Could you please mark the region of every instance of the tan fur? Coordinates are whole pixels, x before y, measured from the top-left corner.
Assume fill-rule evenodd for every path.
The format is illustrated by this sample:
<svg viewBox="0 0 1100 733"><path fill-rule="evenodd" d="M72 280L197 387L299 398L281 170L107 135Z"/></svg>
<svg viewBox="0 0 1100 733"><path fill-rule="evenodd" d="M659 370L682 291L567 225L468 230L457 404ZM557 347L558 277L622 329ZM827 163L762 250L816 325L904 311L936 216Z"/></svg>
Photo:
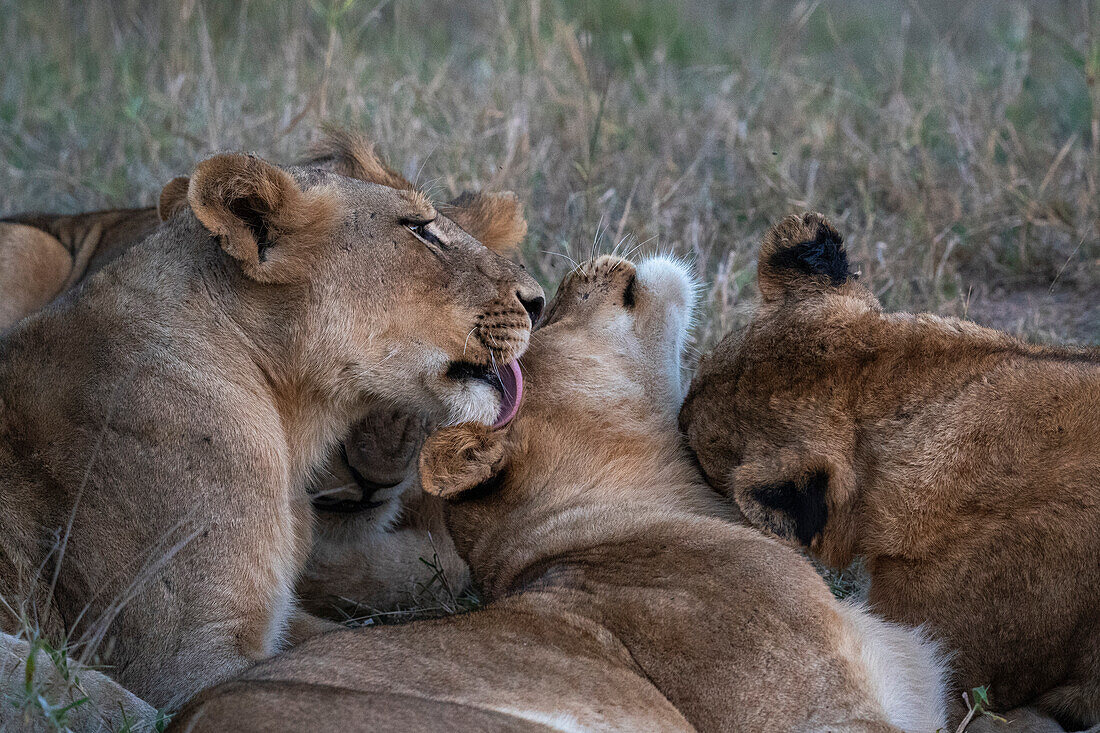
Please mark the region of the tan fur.
<svg viewBox="0 0 1100 733"><path fill-rule="evenodd" d="M175 177L164 186L158 199L157 214L160 221L166 221L184 210L188 206L187 198L190 180L188 177Z"/></svg>
<svg viewBox="0 0 1100 733"><path fill-rule="evenodd" d="M447 500L447 524L483 595L483 609L461 616L404 625L329 633L247 671L238 681L208 691L189 704L172 724L179 731L255 730L275 723L270 710L292 711L278 721L283 730L309 730L336 708L340 720L371 720L371 730L406 731L460 709L504 716L516 729L569 731L782 730L884 731L939 725L938 666L918 634L871 619L857 607L840 607L805 558L753 529L730 524L728 506L702 483L679 443L675 423L681 390L678 373L664 367L679 356L693 292L688 277L668 261L635 265L613 258L602 258L581 267L564 282L523 362L527 393L517 419L500 431L469 424L444 428L429 438L420 456L424 489ZM502 722L448 720L447 730L505 730Z"/></svg>
<svg viewBox="0 0 1100 733"><path fill-rule="evenodd" d="M871 293L843 270L806 271L825 249L835 254L838 236L818 213L787 218L765 237L760 266L762 300L753 322L741 333L729 335L701 364L679 420L712 485L735 500L752 523L801 542L829 564L843 568L855 555L867 558L872 609L898 622L922 625L946 642L956 674L953 700L970 687L990 684L993 703L1003 709L1032 703L1077 726L1100 723L1100 482L1100 351L1036 346L962 320L925 315L885 314Z"/></svg>
<svg viewBox="0 0 1100 733"><path fill-rule="evenodd" d="M223 248L239 262L245 274L258 282L285 284L308 281L313 275L312 269L320 249L331 239L331 231L338 223L337 210L339 199L321 188L303 192L290 174L251 155L231 154L212 158L199 164L189 182L188 202L196 217L211 233L220 238ZM431 205L414 198L407 201L410 213L416 218L432 216ZM251 210L250 216L263 223L263 230L255 230L253 221L241 217L235 209L243 205ZM269 246L275 255L267 254Z"/></svg>
<svg viewBox="0 0 1100 733"><path fill-rule="evenodd" d="M469 580L468 568L458 555L443 522L442 501L421 492L416 462L422 442L427 432L427 423L418 417L383 407L370 412L344 443L343 457L339 451L313 487L314 506L317 511L313 549L297 585L297 593L304 607L320 616L343 621L374 613L450 606L466 590ZM341 502L331 508L322 498L336 498ZM359 485L364 479L373 485Z"/></svg>
<svg viewBox="0 0 1100 733"><path fill-rule="evenodd" d="M436 521L421 521L420 501L414 489L385 497L383 510L348 517L322 512L314 555L299 585L309 607L338 620L344 618L347 607L393 610L400 603L405 603L437 576L420 558L435 552L457 592L465 585L468 573ZM147 238L163 222L188 209L189 177L176 177L163 187L156 209L111 210L70 216L39 214L20 215L29 225L0 224L0 313L0 330L38 309L59 292L82 281L130 247ZM511 193L468 192L444 207L446 214L500 255L513 254L526 229L521 206ZM331 127L302 163L302 167L319 168L362 180L411 191L414 187L377 156L372 143L356 133ZM386 476L398 451L418 446L423 434L407 436L393 420L404 421L408 418L383 409L387 420L376 420L374 413L352 431L346 445L356 469L375 481L398 483ZM3 257L53 261L53 270L42 282L28 276L26 263L4 266ZM347 474L337 477L322 471L313 489L331 493L350 482ZM415 467L404 460L396 464L405 487L415 483ZM368 453L355 454L354 446L392 439ZM393 437L410 437L403 443L393 443Z"/></svg>
<svg viewBox="0 0 1100 733"><path fill-rule="evenodd" d="M522 205L513 193L464 192L447 207L443 208L444 212L453 217L460 226L472 233L489 248L501 255L508 255L514 253L527 233L527 223L522 210Z"/></svg>
<svg viewBox="0 0 1100 733"><path fill-rule="evenodd" d="M427 611L452 607L469 585L469 569L458 555L444 523L442 502L421 492L414 473L406 491L390 503L395 510L389 522L382 523L371 511L352 514L317 513L313 548L296 588L303 607L319 616L344 621L409 609Z"/></svg>
<svg viewBox="0 0 1100 733"><path fill-rule="evenodd" d="M0 309L12 312L10 302L21 300L20 289L27 287L17 276L9 271L3 251L36 248L49 251L52 258L60 246L68 256L67 265L58 267L57 272L65 271L65 277L57 279L54 295L65 291L101 269L135 244L146 238L159 224L156 211L150 208L134 209L114 209L69 215L38 213L26 213L0 218L0 231L14 224L21 224L34 230L12 229L7 230L19 234L18 238L10 235L0 237L0 281L13 287L0 290ZM23 307L12 323L34 311L38 307Z"/></svg>
<svg viewBox="0 0 1100 733"><path fill-rule="evenodd" d="M0 306L0 333L29 313L39 309L51 301L64 287L71 269L71 260L68 252L57 239L38 229L26 225L0 222Z"/></svg>
<svg viewBox="0 0 1100 733"><path fill-rule="evenodd" d="M490 249L503 256L513 255L528 230L519 199L511 192L490 193L466 191L448 204L439 206L441 211ZM343 175L379 183L396 189L415 190L415 186L387 164L377 155L374 144L361 135L346 129L327 127L324 136L311 148L303 165L323 166Z"/></svg>
<svg viewBox="0 0 1100 733"><path fill-rule="evenodd" d="M325 167L344 176L373 182L395 189L412 191L416 190L416 186L384 162L376 153L374 144L361 135L346 129L335 127L325 127L325 133L318 142L311 146L306 158L299 164L311 167Z"/></svg>
<svg viewBox="0 0 1100 733"><path fill-rule="evenodd" d="M325 626L297 609L293 588L310 550L313 517L306 487L331 448L372 405L384 403L437 420L493 419L500 406L496 390L479 380L448 376L450 365L506 363L523 353L542 291L520 268L494 255L452 222L436 213L418 192L400 191L311 168L280 169L259 159L226 154L200 164L188 187L191 209L174 216L143 243L90 278L77 294L20 322L0 340L0 591L6 603L0 625L11 631L30 619L56 643L66 638L101 652L119 682L154 705L168 706ZM430 247L402 222L426 218L443 244Z"/></svg>

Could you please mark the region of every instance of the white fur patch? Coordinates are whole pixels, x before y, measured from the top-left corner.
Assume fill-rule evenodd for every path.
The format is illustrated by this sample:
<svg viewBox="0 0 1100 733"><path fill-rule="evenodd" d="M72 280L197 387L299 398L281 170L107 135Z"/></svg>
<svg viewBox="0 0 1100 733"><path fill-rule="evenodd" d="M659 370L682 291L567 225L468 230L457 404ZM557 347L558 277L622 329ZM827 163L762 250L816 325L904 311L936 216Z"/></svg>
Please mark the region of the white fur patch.
<svg viewBox="0 0 1100 733"><path fill-rule="evenodd" d="M590 729L582 726L574 716L563 712L551 713L535 710L525 710L494 706L490 709L511 716L539 723L553 730L565 733L584 733Z"/></svg>
<svg viewBox="0 0 1100 733"><path fill-rule="evenodd" d="M500 396L496 389L486 383L476 380L464 380L456 383L455 389L444 396L447 410L445 425L454 425L466 422L474 422L490 425L494 423L500 410Z"/></svg>
<svg viewBox="0 0 1100 733"><path fill-rule="evenodd" d="M689 317L695 305L697 292L699 285L692 274L689 263L668 255L658 255L644 260L635 267L639 285L655 293L668 304Z"/></svg>
<svg viewBox="0 0 1100 733"><path fill-rule="evenodd" d="M905 731L933 731L946 727L946 663L936 645L923 630L885 621L871 614L862 603L849 600L839 603L839 609L858 648L859 661L871 686L871 691L891 724Z"/></svg>

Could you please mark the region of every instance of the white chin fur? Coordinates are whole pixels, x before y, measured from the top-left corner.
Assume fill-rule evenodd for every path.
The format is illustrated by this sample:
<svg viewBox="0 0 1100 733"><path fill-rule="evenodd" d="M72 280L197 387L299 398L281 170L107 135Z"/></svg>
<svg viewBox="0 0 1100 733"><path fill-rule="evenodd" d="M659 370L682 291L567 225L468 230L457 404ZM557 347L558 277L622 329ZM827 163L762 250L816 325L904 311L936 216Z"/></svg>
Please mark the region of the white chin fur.
<svg viewBox="0 0 1100 733"><path fill-rule="evenodd" d="M466 380L454 384L454 389L445 394L443 399L448 415L443 425L454 425L466 422L473 422L491 425L495 422L500 409L500 395L492 386L476 380Z"/></svg>

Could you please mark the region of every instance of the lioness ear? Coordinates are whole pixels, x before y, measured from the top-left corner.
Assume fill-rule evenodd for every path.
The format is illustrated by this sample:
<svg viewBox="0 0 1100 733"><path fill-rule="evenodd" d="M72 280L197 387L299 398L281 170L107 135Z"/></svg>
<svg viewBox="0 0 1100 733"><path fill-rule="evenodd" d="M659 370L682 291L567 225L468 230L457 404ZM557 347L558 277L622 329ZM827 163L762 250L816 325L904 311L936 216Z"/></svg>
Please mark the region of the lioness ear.
<svg viewBox="0 0 1100 733"><path fill-rule="evenodd" d="M523 208L516 195L511 192L490 193L478 192L464 192L450 203L445 213L469 233L498 255L508 256L516 252L527 231L527 223L523 213Z"/></svg>
<svg viewBox="0 0 1100 733"><path fill-rule="evenodd" d="M493 479L501 475L505 467L504 432L476 423L464 423L459 425L442 428L427 438L421 450L420 459L420 476L423 489L429 493L449 500L454 499L475 488L485 485Z"/></svg>
<svg viewBox="0 0 1100 733"><path fill-rule="evenodd" d="M187 207L187 201L189 182L190 178L181 176L174 178L163 187L158 202L157 211L159 219L163 222L168 220Z"/></svg>
<svg viewBox="0 0 1100 733"><path fill-rule="evenodd" d="M209 231L220 239L223 248L240 263L245 274L254 280L267 283L290 283L302 278L310 267L310 255L318 243L327 237L335 221L334 202L322 192L303 191L293 177L285 171L254 156L242 154L222 154L204 161L197 166L190 180L187 199L197 218Z"/></svg>
<svg viewBox="0 0 1100 733"><path fill-rule="evenodd" d="M781 300L789 293L804 295L840 287L853 278L841 236L820 213L808 213L788 216L765 233L758 261L758 285L764 301Z"/></svg>

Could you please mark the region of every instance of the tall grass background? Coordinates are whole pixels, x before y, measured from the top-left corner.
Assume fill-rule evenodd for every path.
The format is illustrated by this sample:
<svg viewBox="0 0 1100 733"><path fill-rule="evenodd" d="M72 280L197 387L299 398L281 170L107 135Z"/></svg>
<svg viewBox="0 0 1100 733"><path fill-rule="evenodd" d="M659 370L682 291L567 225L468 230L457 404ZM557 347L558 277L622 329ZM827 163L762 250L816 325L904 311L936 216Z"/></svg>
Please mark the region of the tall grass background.
<svg viewBox="0 0 1100 733"><path fill-rule="evenodd" d="M313 0L309 2L172 3L0 0L4 71L0 78L0 212L33 209L66 211L152 203L160 186L214 150L249 150L280 161L292 161L327 122L357 127L370 135L393 164L441 198L472 186L514 190L525 200L531 226L524 257L550 290L573 259L613 248L673 252L690 258L707 286L697 346L703 348L744 320L754 290L755 250L768 224L795 210L824 211L845 235L854 263L887 307L964 315L1041 340L1100 341L1100 3L1092 1L866 0L734 3L717 0L558 0L422 2L411 0Z"/></svg>

